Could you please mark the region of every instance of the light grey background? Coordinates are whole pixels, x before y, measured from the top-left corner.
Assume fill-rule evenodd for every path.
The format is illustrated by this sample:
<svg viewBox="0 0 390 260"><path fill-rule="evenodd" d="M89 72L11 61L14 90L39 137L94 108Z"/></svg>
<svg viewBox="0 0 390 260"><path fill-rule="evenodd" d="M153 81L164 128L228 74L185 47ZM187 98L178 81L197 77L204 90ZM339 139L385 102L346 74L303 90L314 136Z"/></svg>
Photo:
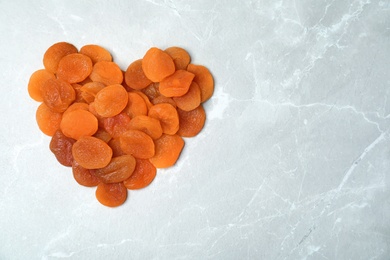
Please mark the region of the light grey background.
<svg viewBox="0 0 390 260"><path fill-rule="evenodd" d="M0 73L1 79L0 112L0 259L311 259L388 259L390 252L390 179L390 100L390 3L384 0L339 0L185 1L0 1ZM177 45L188 50L194 62L209 67L215 78L215 94L206 104L207 122L199 137L186 141L186 146L176 167L159 171L154 182L146 189L132 192L124 205L115 209L103 207L94 198L94 189L77 186L69 169L59 165L48 149L49 138L40 133L35 121L35 111L38 105L27 94L28 79L35 70L42 68L42 55L49 46L58 41L68 41L79 47L92 43L102 45L111 51L115 60L123 69L153 46L164 48Z"/></svg>

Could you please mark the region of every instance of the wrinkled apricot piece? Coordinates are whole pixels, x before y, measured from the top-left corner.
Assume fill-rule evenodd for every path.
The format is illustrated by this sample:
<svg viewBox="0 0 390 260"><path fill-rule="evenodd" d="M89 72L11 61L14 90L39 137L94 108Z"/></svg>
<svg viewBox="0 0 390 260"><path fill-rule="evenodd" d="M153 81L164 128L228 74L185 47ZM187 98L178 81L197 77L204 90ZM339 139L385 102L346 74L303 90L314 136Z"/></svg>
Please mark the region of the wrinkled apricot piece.
<svg viewBox="0 0 390 260"><path fill-rule="evenodd" d="M156 168L149 160L141 159L136 159L136 165L134 170L131 176L127 179L123 181L124 184L127 189L135 190L136 189L141 189L149 185L154 179L156 175Z"/></svg>
<svg viewBox="0 0 390 260"><path fill-rule="evenodd" d="M98 114L103 117L111 117L116 115L120 113L126 106L128 102L128 94L121 84L117 84L115 85L111 85L104 88L97 93L94 102L95 109Z"/></svg>
<svg viewBox="0 0 390 260"><path fill-rule="evenodd" d="M155 155L149 159L152 164L157 168L165 168L173 166L176 162L179 157L182 150L184 146L184 140L178 135L171 135L163 134L159 139L155 140Z"/></svg>
<svg viewBox="0 0 390 260"><path fill-rule="evenodd" d="M57 77L69 83L76 83L81 82L87 78L91 74L92 68L92 63L91 59L87 56L79 53L75 53L64 56L59 62L57 72Z"/></svg>
<svg viewBox="0 0 390 260"><path fill-rule="evenodd" d="M178 135L185 137L192 137L197 135L203 128L205 123L206 117L206 115L202 104L195 109L190 111L186 111L179 109L178 108L179 122L179 129L177 132Z"/></svg>
<svg viewBox="0 0 390 260"><path fill-rule="evenodd" d="M161 103L155 105L151 107L149 111L148 116L158 119L160 122L163 132L164 133L172 135L176 133L179 128L179 119L177 111L171 104L165 103Z"/></svg>
<svg viewBox="0 0 390 260"><path fill-rule="evenodd" d="M68 107L64 113L63 112L63 116L64 116L70 112L72 112L72 111L80 109L88 111L89 109L89 105L86 103L80 102L76 102L74 103Z"/></svg>
<svg viewBox="0 0 390 260"><path fill-rule="evenodd" d="M141 90L143 94L144 94L151 100L161 95L159 91L159 83L152 83L145 88Z"/></svg>
<svg viewBox="0 0 390 260"><path fill-rule="evenodd" d="M180 97L173 97L174 102L176 103L177 107L183 110L188 111L192 110L199 106L201 102L201 92L199 87L197 83L196 82L192 82L188 91L186 94Z"/></svg>
<svg viewBox="0 0 390 260"><path fill-rule="evenodd" d="M108 165L111 160L112 156L112 149L108 145L108 144L101 140L97 138L89 136L82 136L74 143L72 149L72 154L75 161L83 167L87 169L95 169L102 168Z"/></svg>
<svg viewBox="0 0 390 260"><path fill-rule="evenodd" d="M116 157L127 154L122 150L120 143L120 139L118 138L112 138L108 143L108 144L111 148L113 152L113 157Z"/></svg>
<svg viewBox="0 0 390 260"><path fill-rule="evenodd" d="M102 182L107 183L114 183L121 182L129 178L132 174L136 166L136 162L135 158L131 155L124 155L116 157L112 158L112 159L108 165L102 168L94 170L94 175L99 178Z"/></svg>
<svg viewBox="0 0 390 260"><path fill-rule="evenodd" d="M82 96L82 92L81 89L83 85L80 84L82 83L73 83L71 84L74 90L75 90L75 94L76 96L74 102L77 103L86 103L86 102Z"/></svg>
<svg viewBox="0 0 390 260"><path fill-rule="evenodd" d="M154 105L162 103L167 103L171 104L175 109L177 106L177 105L173 98L169 97L166 97L162 95L161 95L157 97L156 97L150 101Z"/></svg>
<svg viewBox="0 0 390 260"><path fill-rule="evenodd" d="M167 97L177 97L182 96L187 93L188 90L190 86L195 75L185 70L177 70L175 73L167 77L160 82L159 86L159 90L161 94Z"/></svg>
<svg viewBox="0 0 390 260"><path fill-rule="evenodd" d="M151 109L149 108L153 106L153 105L150 101L149 99L143 92L139 91L134 91L134 93L136 93L142 97L144 99L147 109Z"/></svg>
<svg viewBox="0 0 390 260"><path fill-rule="evenodd" d="M193 80L194 81L198 84L201 91L201 102L204 102L208 100L212 95L214 91L214 81L213 77L210 72L206 67L201 65L189 64L187 67L187 71L188 71L194 74L195 76Z"/></svg>
<svg viewBox="0 0 390 260"><path fill-rule="evenodd" d="M78 139L83 136L91 136L97 132L98 128L98 121L96 117L90 112L86 110L82 109L78 109L65 114L62 119L60 126L61 130L64 134L64 135L77 140Z"/></svg>
<svg viewBox="0 0 390 260"><path fill-rule="evenodd" d="M138 130L142 131L147 134L153 139L158 139L162 134L162 128L159 120L156 119L148 116L142 115L140 115L135 117L131 120L128 127L134 130Z"/></svg>
<svg viewBox="0 0 390 260"><path fill-rule="evenodd" d="M94 170L91 170L84 168L81 166L75 161L73 161L72 168L72 170L73 176L77 183L83 186L89 187L93 187L98 185L100 183L100 179L95 176L92 172Z"/></svg>
<svg viewBox="0 0 390 260"><path fill-rule="evenodd" d="M114 183L104 183L102 182L97 185L96 193L95 194L98 201L102 204L109 207L116 207L121 205L126 201L127 197L127 190L123 183L124 182Z"/></svg>
<svg viewBox="0 0 390 260"><path fill-rule="evenodd" d="M109 51L98 45L91 44L81 47L81 48L79 52L87 56L91 59L93 63L96 63L102 61L106 61L110 62L112 61L112 57Z"/></svg>
<svg viewBox="0 0 390 260"><path fill-rule="evenodd" d="M45 103L43 103L37 108L36 115L36 119L39 129L45 134L49 136L53 136L56 131L60 128L60 124L62 119L62 113L53 112Z"/></svg>
<svg viewBox="0 0 390 260"><path fill-rule="evenodd" d="M91 112L98 120L98 125L99 127L103 127L104 125L104 121L103 123L104 118L105 117L103 117L96 112L95 106L95 102L93 102L88 105L89 106L88 108L89 112Z"/></svg>
<svg viewBox="0 0 390 260"><path fill-rule="evenodd" d="M103 118L103 127L112 137L116 138L123 134L125 132L130 129L130 124L131 120L129 116L125 113L121 113L117 115L112 117Z"/></svg>
<svg viewBox="0 0 390 260"><path fill-rule="evenodd" d="M127 69L125 73L125 81L128 86L133 89L138 90L146 88L146 87L152 83L152 81L147 78L144 73L142 69L142 59L139 59L130 64Z"/></svg>
<svg viewBox="0 0 390 260"><path fill-rule="evenodd" d="M123 74L121 70L117 64L113 62L103 61L101 61L96 63L93 67L90 77L93 81L104 83L106 85L110 85L121 84L123 80Z"/></svg>
<svg viewBox="0 0 390 260"><path fill-rule="evenodd" d="M145 74L148 79L154 82L159 82L168 76L172 75L175 71L175 65L172 58L165 52L155 47L152 47L147 51L142 60L142 68Z"/></svg>
<svg viewBox="0 0 390 260"><path fill-rule="evenodd" d="M43 102L52 110L59 113L64 112L75 99L75 91L73 87L68 83L60 79L48 79L43 85L41 89L42 96L43 98Z"/></svg>
<svg viewBox="0 0 390 260"><path fill-rule="evenodd" d="M135 157L141 159L147 159L153 156L155 152L154 143L152 138L148 135L141 131L137 130L129 130L121 135L119 139L120 139L120 146L123 151L127 154L133 155Z"/></svg>
<svg viewBox="0 0 390 260"><path fill-rule="evenodd" d="M129 92L128 95L128 102L126 107L124 110L125 113L131 118L135 117L139 115L146 115L148 111L148 108L144 98L137 92Z"/></svg>
<svg viewBox="0 0 390 260"><path fill-rule="evenodd" d="M75 140L66 136L59 130L57 130L54 135L53 135L49 146L51 151L55 156L58 162L63 165L68 167L72 166L73 160L72 151L72 147L75 141Z"/></svg>
<svg viewBox="0 0 390 260"><path fill-rule="evenodd" d="M95 137L107 143L112 139L112 137L107 131L102 128L98 128L98 129L94 135L92 136Z"/></svg>
<svg viewBox="0 0 390 260"><path fill-rule="evenodd" d="M91 82L84 84L80 89L82 98L88 103L93 103L96 96L99 91L106 87L103 83L99 82Z"/></svg>
<svg viewBox="0 0 390 260"><path fill-rule="evenodd" d="M44 54L43 59L43 63L46 70L52 73L56 73L57 71L58 65L61 59L65 56L73 53L77 53L77 48L73 45L69 43L65 42L58 42L49 47Z"/></svg>
<svg viewBox="0 0 390 260"><path fill-rule="evenodd" d="M55 79L55 75L52 73L44 69L42 69L34 72L31 76L28 83L28 92L31 98L35 100L35 101L42 102L43 100L41 90L45 82L50 79Z"/></svg>
<svg viewBox="0 0 390 260"><path fill-rule="evenodd" d="M176 70L185 70L190 62L191 60L190 56L187 51L182 48L174 46L166 49L165 48L165 52L169 54L172 58L175 65Z"/></svg>

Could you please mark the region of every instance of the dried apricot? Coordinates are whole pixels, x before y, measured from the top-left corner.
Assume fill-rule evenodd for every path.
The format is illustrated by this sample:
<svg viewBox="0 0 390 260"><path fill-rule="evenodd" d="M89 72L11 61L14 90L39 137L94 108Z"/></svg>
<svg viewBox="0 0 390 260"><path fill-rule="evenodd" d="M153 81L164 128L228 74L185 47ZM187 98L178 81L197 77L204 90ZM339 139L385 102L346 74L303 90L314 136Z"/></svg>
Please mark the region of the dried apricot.
<svg viewBox="0 0 390 260"><path fill-rule="evenodd" d="M195 76L193 80L199 85L201 92L201 102L204 102L208 100L212 95L214 91L214 80L210 72L206 67L201 65L189 64L187 67L187 71L191 72L191 73L195 74Z"/></svg>
<svg viewBox="0 0 390 260"><path fill-rule="evenodd" d="M108 165L111 160L112 156L112 149L108 145L108 144L101 140L95 137L87 136L82 136L74 143L72 149L72 154L75 161L83 167L87 169L95 169L102 168Z"/></svg>
<svg viewBox="0 0 390 260"><path fill-rule="evenodd" d="M98 128L98 121L96 117L90 112L86 110L82 109L78 109L67 113L64 115L61 122L60 127L64 135L74 139L78 139L83 136L91 136L97 132Z"/></svg>
<svg viewBox="0 0 390 260"><path fill-rule="evenodd" d="M127 91L123 87L123 86L119 84L114 84L116 85L111 85L104 88L97 93L95 99L94 104L96 111L100 116L105 117L111 117L116 115L120 113L126 106L128 102L128 95Z"/></svg>
<svg viewBox="0 0 390 260"><path fill-rule="evenodd" d="M59 62L57 72L57 77L70 83L76 83L81 82L87 78L91 74L92 68L92 63L91 59L87 56L79 53L75 53L64 56Z"/></svg>
<svg viewBox="0 0 390 260"><path fill-rule="evenodd" d="M199 87L197 83L196 82L192 82L188 91L185 95L178 97L173 97L173 101L176 103L177 107L183 110L188 111L192 110L199 106L201 102L201 92Z"/></svg>
<svg viewBox="0 0 390 260"><path fill-rule="evenodd" d="M98 201L102 204L109 207L116 207L121 205L126 201L127 197L127 190L123 183L124 182L114 183L104 183L102 182L97 185L96 193L95 194Z"/></svg>
<svg viewBox="0 0 390 260"><path fill-rule="evenodd" d="M59 113L64 112L75 99L75 91L72 86L68 83L60 79L48 79L43 85L41 89L42 97L43 97L43 101L51 110Z"/></svg>
<svg viewBox="0 0 390 260"><path fill-rule="evenodd" d="M205 123L206 117L206 115L202 104L195 109L190 111L186 111L179 109L178 108L179 122L179 129L177 132L178 135L185 137L192 137L197 135L203 128Z"/></svg>
<svg viewBox="0 0 390 260"><path fill-rule="evenodd" d="M152 138L148 135L141 131L137 130L129 130L120 136L120 145L122 150L127 154L133 155L135 157L141 159L147 159L153 156L155 152L154 143Z"/></svg>
<svg viewBox="0 0 390 260"><path fill-rule="evenodd" d="M44 69L40 69L42 70L35 71L31 76L29 80L28 87L28 92L30 96L30 97L36 101L41 102L43 101L41 90L45 82L50 79L55 79L55 75L52 73Z"/></svg>
<svg viewBox="0 0 390 260"><path fill-rule="evenodd" d="M94 175L98 177L102 182L107 183L114 183L121 182L129 178L132 174L136 166L136 162L135 158L131 155L124 155L116 157L112 158L112 159L108 165L102 168L94 170Z"/></svg>
<svg viewBox="0 0 390 260"><path fill-rule="evenodd" d="M138 130L142 131L147 134L153 139L158 139L162 134L162 128L159 120L156 119L148 116L142 115L140 115L135 117L129 122L129 127L134 130Z"/></svg>
<svg viewBox="0 0 390 260"><path fill-rule="evenodd" d="M49 47L44 54L43 59L43 63L46 70L52 73L56 73L57 71L58 65L61 59L65 56L73 53L77 53L78 52L77 48L73 45L69 43L65 42L58 42Z"/></svg>
<svg viewBox="0 0 390 260"><path fill-rule="evenodd" d="M148 114L150 117L158 119L160 122L163 132L164 133L172 135L176 133L179 128L179 119L177 111L171 104L165 103L161 103L155 105L151 107Z"/></svg>
<svg viewBox="0 0 390 260"><path fill-rule="evenodd" d="M169 54L172 58L175 65L176 70L185 70L190 62L191 60L190 56L187 51L182 48L174 46L166 49L165 48L165 52Z"/></svg>
<svg viewBox="0 0 390 260"><path fill-rule="evenodd" d="M80 185L88 187L92 187L96 186L100 183L100 179L95 176L92 172L94 170L91 170L84 168L80 165L74 160L73 159L72 170L73 176L74 178Z"/></svg>
<svg viewBox="0 0 390 260"><path fill-rule="evenodd" d="M124 184L127 189L131 189L131 190L143 188L147 186L153 181L156 176L156 168L149 160L143 159L136 159L136 165L134 170L131 176L127 179L123 181Z"/></svg>
<svg viewBox="0 0 390 260"><path fill-rule="evenodd" d="M130 129L130 124L131 120L129 116L125 113L121 113L112 117L103 118L103 127L112 137L116 138L120 136L125 132Z"/></svg>
<svg viewBox="0 0 390 260"><path fill-rule="evenodd" d="M113 62L105 61L100 61L95 64L91 73L90 77L93 81L98 82L104 83L106 85L110 85L121 84L123 80L123 74L121 70L117 64Z"/></svg>
<svg viewBox="0 0 390 260"><path fill-rule="evenodd" d="M195 75L185 70L177 70L175 73L167 77L160 82L159 86L159 90L161 94L167 97L177 97L182 96L187 93L188 90L190 86Z"/></svg>
<svg viewBox="0 0 390 260"><path fill-rule="evenodd" d="M148 79L154 82L159 82L168 76L172 75L175 71L175 65L172 58L165 52L155 47L152 47L147 51L142 60L142 67L143 71Z"/></svg>
<svg viewBox="0 0 390 260"><path fill-rule="evenodd" d="M165 168L173 166L176 162L179 157L182 150L184 146L184 140L178 135L173 135L163 134L159 139L155 140L155 155L149 159L152 164L157 168Z"/></svg>
<svg viewBox="0 0 390 260"><path fill-rule="evenodd" d="M112 57L109 51L102 47L102 46L91 44L82 46L79 52L87 56L91 59L93 63L96 63L102 61L106 61L110 62L112 61Z"/></svg>
<svg viewBox="0 0 390 260"><path fill-rule="evenodd" d="M39 129L45 134L49 136L53 136L56 131L60 128L60 124L62 119L62 113L53 112L45 103L43 103L37 108L36 115L36 119Z"/></svg>
<svg viewBox="0 0 390 260"><path fill-rule="evenodd" d="M57 130L54 135L53 135L49 146L51 151L55 156L59 163L63 165L68 167L72 166L73 160L72 149L73 143L74 145L75 140L66 136L59 130Z"/></svg>
<svg viewBox="0 0 390 260"><path fill-rule="evenodd" d="M128 102L126 107L124 110L127 115L131 118L135 117L139 115L147 115L148 111L148 108L144 98L139 94L142 92L129 92L128 95Z"/></svg>
<svg viewBox="0 0 390 260"><path fill-rule="evenodd" d="M139 59L130 64L125 73L125 81L128 86L133 89L139 90L145 88L153 82L147 78L144 73L142 69L142 61L143 60Z"/></svg>

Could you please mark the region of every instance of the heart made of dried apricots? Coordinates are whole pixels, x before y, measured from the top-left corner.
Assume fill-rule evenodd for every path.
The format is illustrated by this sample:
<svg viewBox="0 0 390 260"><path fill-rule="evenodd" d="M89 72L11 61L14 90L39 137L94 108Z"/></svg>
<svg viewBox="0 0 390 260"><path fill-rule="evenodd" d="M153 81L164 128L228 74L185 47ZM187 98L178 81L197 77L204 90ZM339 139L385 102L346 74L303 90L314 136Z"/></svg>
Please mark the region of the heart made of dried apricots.
<svg viewBox="0 0 390 260"><path fill-rule="evenodd" d="M51 137L50 149L60 164L72 168L74 178L81 186L96 187L95 196L100 203L109 207L119 206L126 201L128 190L141 189L149 185L155 179L157 168L167 168L175 165L185 144L184 138L195 137L203 128L207 117L202 104L210 99L214 90L214 81L210 72L205 66L192 64L190 54L181 47L170 47L164 50L152 46L142 58L130 63L125 72L113 61L110 52L101 46L92 44L83 46L79 51L72 43L58 42L49 47L43 55L43 68L36 71L31 75L28 85L28 92L31 98L40 103L36 113L36 119L39 129L45 134Z"/></svg>

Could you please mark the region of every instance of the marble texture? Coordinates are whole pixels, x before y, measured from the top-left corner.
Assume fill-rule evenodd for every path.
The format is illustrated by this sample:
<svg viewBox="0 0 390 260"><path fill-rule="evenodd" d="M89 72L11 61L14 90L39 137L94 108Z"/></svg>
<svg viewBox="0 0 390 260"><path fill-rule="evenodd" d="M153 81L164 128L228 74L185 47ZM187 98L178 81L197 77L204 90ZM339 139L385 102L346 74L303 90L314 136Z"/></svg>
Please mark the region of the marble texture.
<svg viewBox="0 0 390 260"><path fill-rule="evenodd" d="M390 97L390 2L383 0L335 0L181 1L157 0L135 1L6 1L0 2L0 71L3 93L0 97L0 166L0 259L388 259L390 254ZM107 47L123 70L152 46L163 48L176 45L189 49L193 62L206 65L214 75L216 86L214 97L205 104L208 119L204 129L196 138L189 140L176 167L160 171L153 184L143 190L131 192L126 204L114 209L102 207L94 198L94 190L76 185L69 169L59 166L48 148L49 138L40 133L35 122L36 103L28 97L26 89L30 73L42 67L42 56L47 47L57 41L68 41L79 47L85 44L96 43Z"/></svg>

